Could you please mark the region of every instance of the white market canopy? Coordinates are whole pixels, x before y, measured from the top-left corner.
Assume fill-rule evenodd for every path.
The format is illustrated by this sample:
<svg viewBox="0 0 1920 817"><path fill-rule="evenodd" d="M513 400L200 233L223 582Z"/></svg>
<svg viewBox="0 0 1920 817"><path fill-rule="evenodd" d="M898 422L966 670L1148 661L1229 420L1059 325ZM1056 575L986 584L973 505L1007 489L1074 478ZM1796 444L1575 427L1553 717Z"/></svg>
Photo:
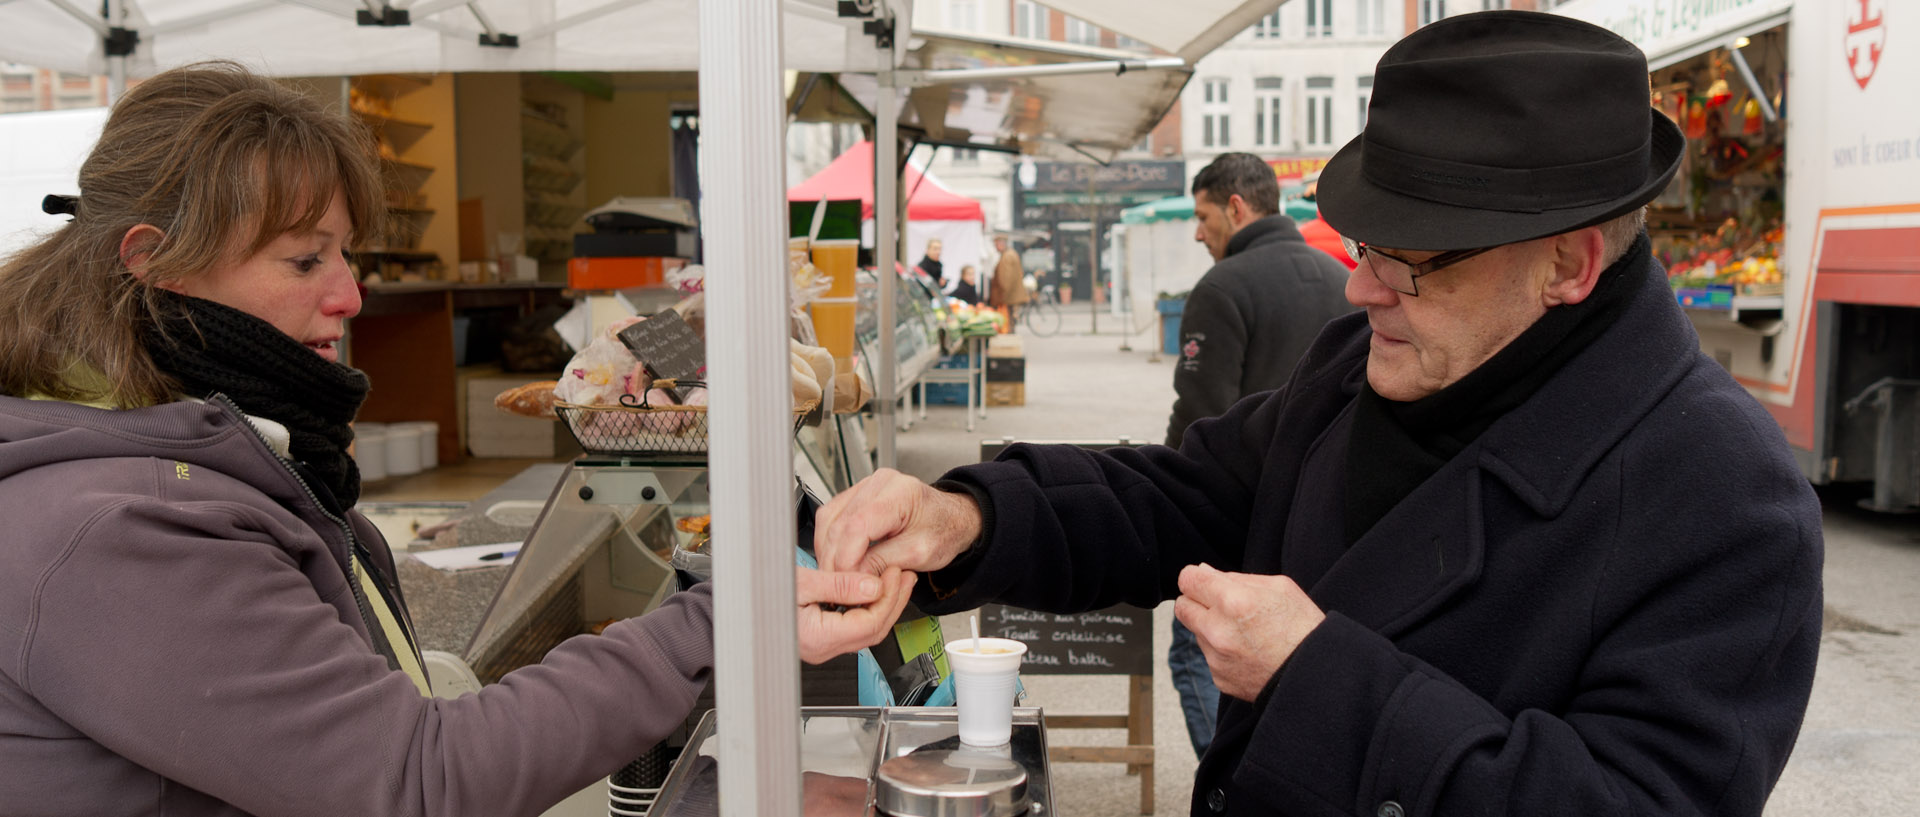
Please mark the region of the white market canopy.
<svg viewBox="0 0 1920 817"><path fill-rule="evenodd" d="M101 0L0 0L0 60L88 75L110 74L107 43L114 28L137 35L125 62L128 76L145 76L170 67L211 58L232 58L264 73L281 76L480 71L684 71L698 67L699 0L159 0L110 0L103 15ZM1189 65L1278 5L1277 0L1134 0L1053 0L1045 4L1184 59ZM836 0L783 0L785 68L804 71L874 70L873 42L855 22L838 17ZM910 37L910 0L887 0L902 22L895 36Z"/></svg>
<svg viewBox="0 0 1920 817"><path fill-rule="evenodd" d="M212 58L234 59L268 75L291 76L424 72L517 71L686 71L699 67L699 0L403 0L391 3L345 0L118 0L119 13L102 14L100 0L0 0L0 60L88 75L110 74L107 41L112 29L125 29L139 37L126 61L129 76L145 76L179 65ZM796 70L873 69L874 46L855 21L838 18L833 0L783 0L785 64Z"/></svg>

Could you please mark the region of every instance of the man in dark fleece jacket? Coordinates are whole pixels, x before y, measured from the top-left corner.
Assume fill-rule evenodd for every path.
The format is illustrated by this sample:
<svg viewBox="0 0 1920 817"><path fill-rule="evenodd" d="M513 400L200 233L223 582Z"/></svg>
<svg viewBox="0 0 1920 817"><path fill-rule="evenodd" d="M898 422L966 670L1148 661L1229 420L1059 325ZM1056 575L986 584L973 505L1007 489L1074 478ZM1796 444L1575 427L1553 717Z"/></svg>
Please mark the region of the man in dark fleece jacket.
<svg viewBox="0 0 1920 817"><path fill-rule="evenodd" d="M1174 380L1176 396L1165 444L1177 448L1192 421L1221 415L1244 396L1279 388L1327 322L1354 309L1344 296L1348 269L1325 253L1307 244L1290 218L1279 213L1279 186L1270 165L1249 153L1223 153L1196 176L1193 185L1196 237L1217 261L1188 295L1180 327L1181 347ZM1196 755L1204 754L1212 736L1219 697L1203 655L1191 632L1176 620L1167 657Z"/></svg>
<svg viewBox="0 0 1920 817"><path fill-rule="evenodd" d="M1189 294L1180 323L1181 349L1175 375L1176 398L1165 443L1177 448L1187 427L1196 419L1221 415L1242 397L1280 387L1327 321L1354 310L1343 295L1348 269L1327 254L1307 244L1290 218L1279 213L1279 187L1271 167L1252 154L1232 153L1220 155L1194 178L1193 186L1196 240L1204 244L1216 262Z"/></svg>

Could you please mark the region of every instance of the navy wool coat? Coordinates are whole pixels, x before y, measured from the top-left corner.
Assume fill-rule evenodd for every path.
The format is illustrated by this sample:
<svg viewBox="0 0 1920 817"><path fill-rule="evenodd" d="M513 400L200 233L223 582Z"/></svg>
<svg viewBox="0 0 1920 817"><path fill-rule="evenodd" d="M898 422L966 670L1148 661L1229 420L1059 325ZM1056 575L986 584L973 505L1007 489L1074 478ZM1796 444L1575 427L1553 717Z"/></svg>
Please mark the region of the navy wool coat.
<svg viewBox="0 0 1920 817"><path fill-rule="evenodd" d="M1758 815L1792 748L1810 695L1821 623L1821 511L1770 416L1708 357L1651 262L1625 265L1639 288L1614 325L1347 548L1343 530L1345 446L1371 334L1363 313L1331 322L1285 388L1243 400L1221 418L1194 423L1181 447L1091 453L1064 446L1013 446L997 461L958 469L947 476L986 497L988 536L966 560L923 581L920 601L933 612L965 610L989 600L1062 613L1126 603L1149 607L1176 596L1179 569L1202 560L1225 570L1291 576L1328 614L1252 703L1224 697L1215 741L1199 766L1193 796L1194 815Z"/></svg>

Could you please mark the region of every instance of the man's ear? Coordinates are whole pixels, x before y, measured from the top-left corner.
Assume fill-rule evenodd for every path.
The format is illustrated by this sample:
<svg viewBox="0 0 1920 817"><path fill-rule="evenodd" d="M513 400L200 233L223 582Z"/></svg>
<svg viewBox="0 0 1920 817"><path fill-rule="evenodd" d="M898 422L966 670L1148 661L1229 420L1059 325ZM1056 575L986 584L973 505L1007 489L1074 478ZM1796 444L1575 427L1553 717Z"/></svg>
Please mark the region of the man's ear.
<svg viewBox="0 0 1920 817"><path fill-rule="evenodd" d="M164 238L164 233L158 228L149 224L141 223L130 228L123 236L118 253L122 266L138 279L145 280L147 262L158 249Z"/></svg>
<svg viewBox="0 0 1920 817"><path fill-rule="evenodd" d="M1605 268L1605 241L1599 227L1590 227L1550 237L1548 241L1547 250L1550 268L1542 295L1544 304L1548 308L1565 304L1577 304L1589 297L1601 273Z"/></svg>

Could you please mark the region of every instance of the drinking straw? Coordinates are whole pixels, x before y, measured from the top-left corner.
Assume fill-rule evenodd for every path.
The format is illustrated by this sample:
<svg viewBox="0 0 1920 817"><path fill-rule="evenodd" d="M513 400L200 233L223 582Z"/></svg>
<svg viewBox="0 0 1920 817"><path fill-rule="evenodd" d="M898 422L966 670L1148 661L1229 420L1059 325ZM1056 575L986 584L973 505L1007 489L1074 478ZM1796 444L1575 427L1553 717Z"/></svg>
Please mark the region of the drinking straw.
<svg viewBox="0 0 1920 817"><path fill-rule="evenodd" d="M980 649L979 638L980 640L978 616L977 613L971 616L970 621L973 642L972 647L972 651L979 655Z"/></svg>

